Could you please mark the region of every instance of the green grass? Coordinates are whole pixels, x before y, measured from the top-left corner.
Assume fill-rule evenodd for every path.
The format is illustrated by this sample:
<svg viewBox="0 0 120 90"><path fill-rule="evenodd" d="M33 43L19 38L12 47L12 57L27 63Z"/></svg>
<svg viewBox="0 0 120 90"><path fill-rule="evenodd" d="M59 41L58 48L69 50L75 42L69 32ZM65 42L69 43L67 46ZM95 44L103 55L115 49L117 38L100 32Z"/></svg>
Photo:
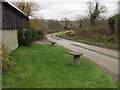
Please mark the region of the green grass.
<svg viewBox="0 0 120 90"><path fill-rule="evenodd" d="M94 40L88 39L83 38L74 36L74 37L67 36L63 31L62 33L58 33L57 36L61 38L72 40L83 43L94 45L102 47L110 48L114 49L118 49L118 44L113 43L109 43L100 41L98 42Z"/></svg>
<svg viewBox="0 0 120 90"><path fill-rule="evenodd" d="M16 66L12 67L6 72L4 73L3 78L3 87L6 88L117 88L118 86L116 81L112 80L113 79L102 70L95 65L90 61L84 57L81 57L81 63L79 66L75 66L72 64L73 58L74 57L68 54L68 50L63 49L65 48L57 47L53 47L50 45L42 45L34 44L30 47L21 47L16 50L17 51L12 52L13 59L17 64Z"/></svg>

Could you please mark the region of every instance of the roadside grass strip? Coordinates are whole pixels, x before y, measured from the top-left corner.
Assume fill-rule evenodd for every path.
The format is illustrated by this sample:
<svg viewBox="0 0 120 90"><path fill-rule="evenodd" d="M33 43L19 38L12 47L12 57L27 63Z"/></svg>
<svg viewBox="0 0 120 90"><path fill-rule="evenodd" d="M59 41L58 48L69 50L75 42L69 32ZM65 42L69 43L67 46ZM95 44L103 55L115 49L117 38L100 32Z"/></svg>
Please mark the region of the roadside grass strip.
<svg viewBox="0 0 120 90"><path fill-rule="evenodd" d="M99 42L92 39L88 39L74 36L73 37L67 36L63 31L62 33L58 33L57 36L58 37L71 40L83 43L97 46L106 48L110 48L113 49L118 50L119 45L114 43L110 43L99 41Z"/></svg>

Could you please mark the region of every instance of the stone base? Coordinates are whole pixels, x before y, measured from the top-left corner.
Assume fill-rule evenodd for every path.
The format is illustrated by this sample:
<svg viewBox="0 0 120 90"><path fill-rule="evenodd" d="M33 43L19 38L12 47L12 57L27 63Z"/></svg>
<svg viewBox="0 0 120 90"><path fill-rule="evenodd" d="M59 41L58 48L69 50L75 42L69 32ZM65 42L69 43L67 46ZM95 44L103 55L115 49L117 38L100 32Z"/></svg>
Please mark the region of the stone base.
<svg viewBox="0 0 120 90"><path fill-rule="evenodd" d="M79 65L80 63L80 56L79 55L75 55L74 58L73 64L75 65Z"/></svg>

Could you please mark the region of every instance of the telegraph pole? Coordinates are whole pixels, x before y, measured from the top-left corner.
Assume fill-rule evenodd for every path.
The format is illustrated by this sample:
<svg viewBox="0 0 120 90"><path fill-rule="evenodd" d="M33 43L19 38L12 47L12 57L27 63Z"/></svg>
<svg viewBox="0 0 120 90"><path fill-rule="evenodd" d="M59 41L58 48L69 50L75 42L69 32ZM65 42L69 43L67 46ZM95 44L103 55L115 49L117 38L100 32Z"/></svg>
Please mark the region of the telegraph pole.
<svg viewBox="0 0 120 90"><path fill-rule="evenodd" d="M120 17L118 17L118 33L120 36ZM120 0L118 3L118 15L120 15Z"/></svg>
<svg viewBox="0 0 120 90"><path fill-rule="evenodd" d="M118 14L120 14L120 0L118 3Z"/></svg>

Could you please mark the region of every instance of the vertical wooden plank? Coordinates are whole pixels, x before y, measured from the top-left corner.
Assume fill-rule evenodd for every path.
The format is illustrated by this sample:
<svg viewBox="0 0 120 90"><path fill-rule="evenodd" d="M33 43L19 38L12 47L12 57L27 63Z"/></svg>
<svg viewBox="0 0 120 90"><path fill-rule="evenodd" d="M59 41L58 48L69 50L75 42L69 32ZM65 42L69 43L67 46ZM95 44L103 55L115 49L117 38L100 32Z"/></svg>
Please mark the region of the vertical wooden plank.
<svg viewBox="0 0 120 90"><path fill-rule="evenodd" d="M3 10L1 11L3 12L0 11L1 14L4 14L2 15L0 15L2 19L0 22L1 25L2 23L2 30L13 30L21 28L27 28L28 26L29 19L25 16L19 11L15 9L15 8L8 4L6 3L8 2L3 2L2 4L2 8L0 10Z"/></svg>
<svg viewBox="0 0 120 90"><path fill-rule="evenodd" d="M2 2L0 0L0 30L2 30L2 25L3 27L2 23L3 25L2 19L2 15L3 17L2 12Z"/></svg>
<svg viewBox="0 0 120 90"><path fill-rule="evenodd" d="M1 51L2 45L2 2L0 0L0 65L2 65L2 49ZM2 77L2 68L0 66L0 77ZM2 86L2 78L0 78L0 83L1 81L0 86L0 90Z"/></svg>

